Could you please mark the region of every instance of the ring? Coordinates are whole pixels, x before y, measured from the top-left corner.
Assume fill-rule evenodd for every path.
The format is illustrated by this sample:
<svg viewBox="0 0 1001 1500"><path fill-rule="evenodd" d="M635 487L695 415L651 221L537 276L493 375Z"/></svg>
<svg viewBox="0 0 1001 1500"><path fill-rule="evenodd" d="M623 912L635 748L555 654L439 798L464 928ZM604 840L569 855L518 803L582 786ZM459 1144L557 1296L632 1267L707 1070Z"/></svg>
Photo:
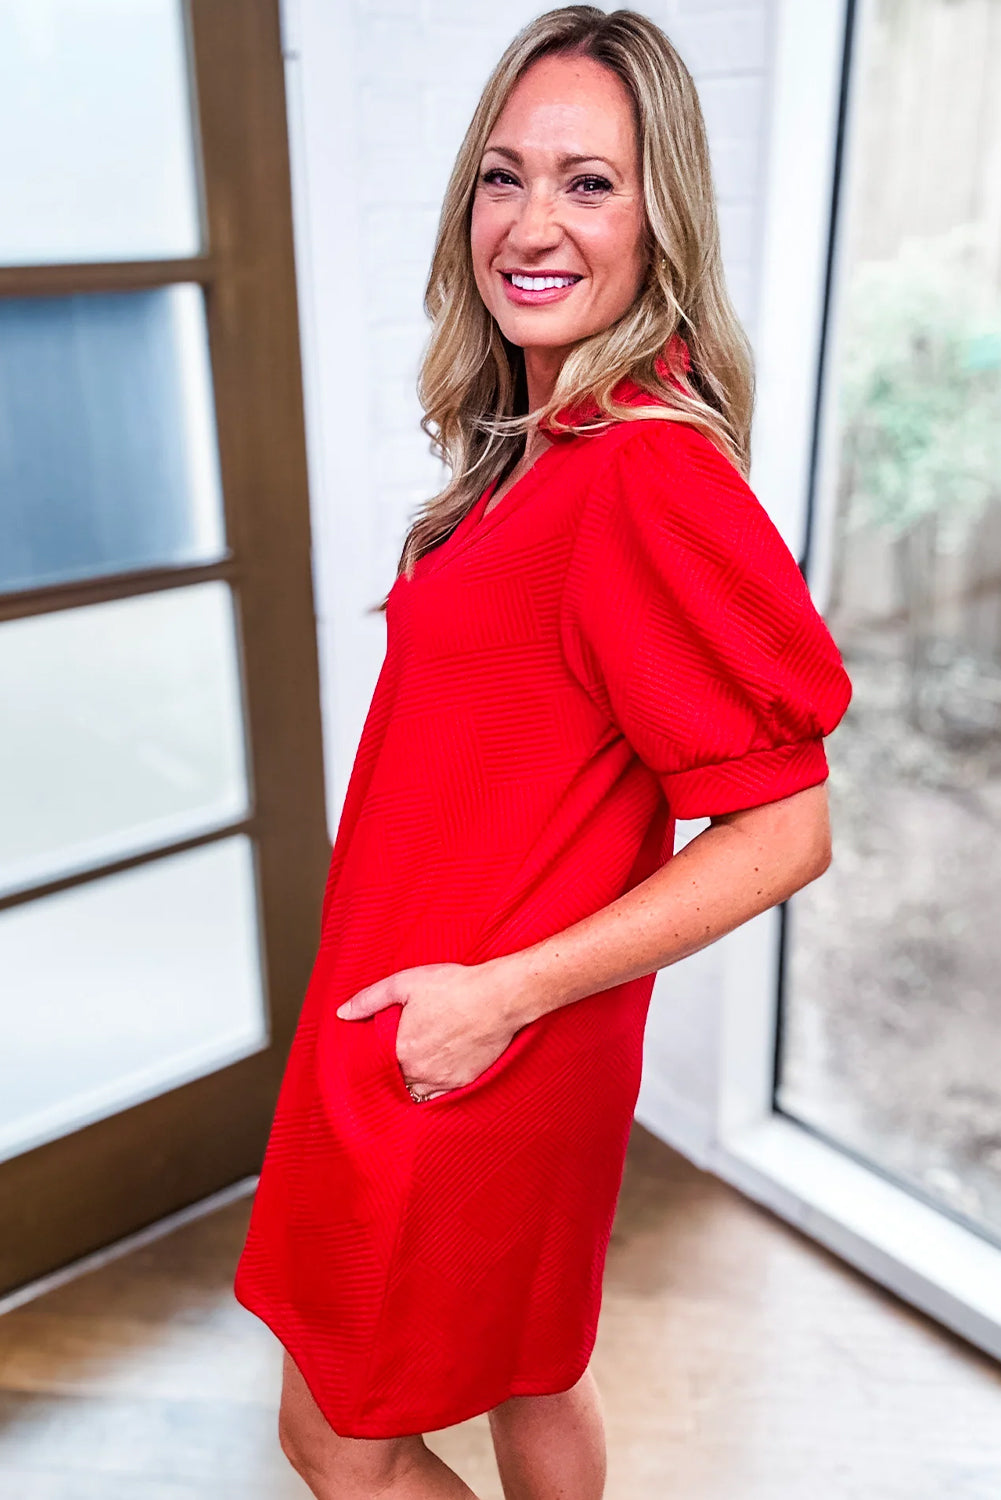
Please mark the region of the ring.
<svg viewBox="0 0 1001 1500"><path fill-rule="evenodd" d="M431 1095L423 1095L416 1093L410 1085L406 1085L409 1094L413 1101L418 1103L425 1102Z"/></svg>

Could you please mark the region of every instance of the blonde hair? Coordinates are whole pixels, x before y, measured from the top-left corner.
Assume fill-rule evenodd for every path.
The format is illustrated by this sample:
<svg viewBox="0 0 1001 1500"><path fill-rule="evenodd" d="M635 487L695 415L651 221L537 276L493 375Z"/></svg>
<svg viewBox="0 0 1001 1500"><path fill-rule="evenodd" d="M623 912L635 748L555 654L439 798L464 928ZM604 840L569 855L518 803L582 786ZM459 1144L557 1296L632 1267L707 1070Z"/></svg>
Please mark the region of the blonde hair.
<svg viewBox="0 0 1001 1500"><path fill-rule="evenodd" d="M541 420L560 430L582 430L553 420L565 407L590 398L609 421L657 417L698 427L747 477L754 384L751 348L728 297L723 273L715 195L704 122L693 78L668 38L652 21L628 9L607 14L591 5L570 5L538 16L512 40L488 80L456 158L444 199L424 301L432 326L418 381L423 429L452 474L448 486L424 505L404 541L397 572L410 572L419 557L447 538L489 484L508 468L530 427ZM589 57L612 70L626 86L634 105L641 155L649 264L644 284L629 310L613 325L580 341L565 358L549 403L534 412L524 412L523 352L507 342L481 299L474 277L470 245L472 203L485 146L513 88L533 62L559 53ZM625 406L613 400L613 387L627 375L656 400L657 405ZM688 372L667 372L660 357L675 332L683 337L689 356Z"/></svg>

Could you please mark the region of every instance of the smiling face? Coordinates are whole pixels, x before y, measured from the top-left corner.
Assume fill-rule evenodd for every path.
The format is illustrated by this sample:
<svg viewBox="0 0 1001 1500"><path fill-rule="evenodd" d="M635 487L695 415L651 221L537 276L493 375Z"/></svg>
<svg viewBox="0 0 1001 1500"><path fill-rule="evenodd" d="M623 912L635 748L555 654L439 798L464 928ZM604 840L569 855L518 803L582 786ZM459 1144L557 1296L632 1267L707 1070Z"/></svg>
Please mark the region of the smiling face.
<svg viewBox="0 0 1001 1500"><path fill-rule="evenodd" d="M640 290L646 269L645 222L637 132L629 93L617 75L590 57L553 55L533 64L514 87L490 135L480 165L471 219L471 252L476 283L484 303L507 339L525 350L530 379L533 360L552 366L576 343L610 326L628 310Z"/></svg>

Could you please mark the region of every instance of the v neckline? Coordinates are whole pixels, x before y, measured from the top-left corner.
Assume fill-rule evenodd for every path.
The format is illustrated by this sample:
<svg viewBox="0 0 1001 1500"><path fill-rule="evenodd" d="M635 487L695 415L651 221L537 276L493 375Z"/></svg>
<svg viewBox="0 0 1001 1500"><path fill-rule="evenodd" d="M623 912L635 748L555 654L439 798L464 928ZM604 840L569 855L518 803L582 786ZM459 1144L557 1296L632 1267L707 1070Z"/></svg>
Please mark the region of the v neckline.
<svg viewBox="0 0 1001 1500"><path fill-rule="evenodd" d="M551 441L548 448L542 451L529 470L514 483L489 513L485 514L486 508L497 487L498 479L493 479L465 514L446 541L426 555L427 559L435 558L434 565L427 569L425 576L433 576L476 543L507 515L520 506L536 486L551 454L560 451L563 445Z"/></svg>
<svg viewBox="0 0 1001 1500"><path fill-rule="evenodd" d="M513 508L510 503L520 490L522 499L530 481L538 478L538 472L551 452L555 451L559 446L555 442L549 441L548 446L541 451L529 469L514 482L491 510L486 510L497 488L500 476L491 481L471 509L472 524L469 529L469 535L480 535L484 529L488 529L494 518Z"/></svg>

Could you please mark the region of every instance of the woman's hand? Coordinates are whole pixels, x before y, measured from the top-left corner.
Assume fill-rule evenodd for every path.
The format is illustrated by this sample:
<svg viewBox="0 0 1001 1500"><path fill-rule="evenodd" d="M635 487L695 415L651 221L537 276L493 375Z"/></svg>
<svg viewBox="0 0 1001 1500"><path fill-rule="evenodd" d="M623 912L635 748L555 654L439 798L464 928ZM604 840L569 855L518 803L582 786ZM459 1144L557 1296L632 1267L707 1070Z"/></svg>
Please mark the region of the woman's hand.
<svg viewBox="0 0 1001 1500"><path fill-rule="evenodd" d="M337 1008L337 1016L351 1021L366 1018L394 1003L403 1006L396 1041L396 1054L406 1085L422 1096L431 1097L472 1082L502 1054L523 1022L510 1019L504 991L491 966L438 963L403 969L361 990Z"/></svg>

